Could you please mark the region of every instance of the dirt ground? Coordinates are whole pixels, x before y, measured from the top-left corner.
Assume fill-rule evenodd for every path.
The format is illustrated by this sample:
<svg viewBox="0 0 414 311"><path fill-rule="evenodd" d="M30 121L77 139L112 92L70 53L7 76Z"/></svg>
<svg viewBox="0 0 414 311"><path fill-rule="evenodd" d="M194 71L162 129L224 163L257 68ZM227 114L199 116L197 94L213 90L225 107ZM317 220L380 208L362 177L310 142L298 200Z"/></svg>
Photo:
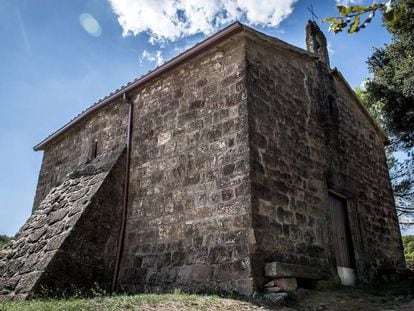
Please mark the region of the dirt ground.
<svg viewBox="0 0 414 311"><path fill-rule="evenodd" d="M364 294L364 295L353 294L349 292L329 292L307 291L299 302L295 301L290 301L284 306L280 306L268 304L261 301L241 301L236 299L222 298L218 300L206 302L202 300L198 300L190 303L186 302L161 302L151 305L141 306L138 310L152 311L183 310L215 310L227 311L274 310L288 311L299 310L308 311L319 310L336 310L345 311L362 310L366 311L375 310L399 310L414 311L414 299L407 297L382 297Z"/></svg>
<svg viewBox="0 0 414 311"><path fill-rule="evenodd" d="M44 300L38 299L21 302L0 302L0 311L83 311L120 310L167 311L171 310L240 311L257 310L308 311L331 310L348 311L361 310L365 311L376 310L407 310L414 311L414 282L408 282L390 284L385 282L371 287L349 288L334 286L327 284L309 289L301 289L289 294L289 299L283 304L274 305L259 295L253 299L249 299L241 297L221 297L217 295L201 295L187 294L179 292L168 294L106 295L88 298L48 299Z"/></svg>
<svg viewBox="0 0 414 311"><path fill-rule="evenodd" d="M381 293L375 294L359 289L343 289L341 290L326 290L322 291L316 290L299 290L297 301L289 302L288 300L288 309L299 310L342 310L346 311L361 310L368 311L373 310L410 310L414 311L414 298L410 295L400 295Z"/></svg>
<svg viewBox="0 0 414 311"><path fill-rule="evenodd" d="M220 302L224 304L221 310L278 310L291 311L295 310L306 311L333 310L348 311L361 310L365 311L390 310L399 310L414 311L414 282L388 283L386 282L367 287L352 288L342 287L328 288L332 285L323 285L318 288L312 289L298 289L297 292L289 294L289 298L284 305L273 305L261 299L251 300L248 305L235 301L229 302L224 299ZM232 304L236 304L234 309ZM228 307L224 307L227 303Z"/></svg>
<svg viewBox="0 0 414 311"><path fill-rule="evenodd" d="M328 310L351 311L361 310L365 311L390 310L399 310L414 311L414 296L405 291L404 284L402 288L398 287L397 290L368 288L360 289L341 288L335 289L300 289L295 293L291 293L289 298L285 304L281 305L275 305L266 301L261 296L255 299L243 300L243 298L222 298L207 300L200 298L191 302L177 301L161 301L154 304L141 306L138 310L164 311L171 310L218 310L223 311L272 310L291 311L295 310L304 311L317 311Z"/></svg>

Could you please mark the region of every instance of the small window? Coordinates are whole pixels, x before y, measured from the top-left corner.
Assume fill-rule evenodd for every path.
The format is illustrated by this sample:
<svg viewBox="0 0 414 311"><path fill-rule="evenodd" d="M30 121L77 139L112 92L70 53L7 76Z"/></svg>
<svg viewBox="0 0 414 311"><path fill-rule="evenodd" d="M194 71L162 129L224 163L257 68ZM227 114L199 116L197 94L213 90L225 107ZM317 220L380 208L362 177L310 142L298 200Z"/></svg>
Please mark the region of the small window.
<svg viewBox="0 0 414 311"><path fill-rule="evenodd" d="M94 140L93 141L91 145L90 154L90 155L89 159L92 160L96 158L98 153L98 140L96 139Z"/></svg>

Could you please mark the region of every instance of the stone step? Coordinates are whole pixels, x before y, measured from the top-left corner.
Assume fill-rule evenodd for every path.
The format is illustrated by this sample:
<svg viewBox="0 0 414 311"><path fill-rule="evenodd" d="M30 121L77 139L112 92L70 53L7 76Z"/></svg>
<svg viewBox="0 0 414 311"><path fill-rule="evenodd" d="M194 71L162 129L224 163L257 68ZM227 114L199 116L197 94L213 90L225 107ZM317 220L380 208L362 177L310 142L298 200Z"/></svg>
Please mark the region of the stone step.
<svg viewBox="0 0 414 311"><path fill-rule="evenodd" d="M271 287L265 287L264 290L265 293L277 293L282 291L283 290L279 287L275 286Z"/></svg>
<svg viewBox="0 0 414 311"><path fill-rule="evenodd" d="M283 291L287 291L291 292L296 291L297 287L298 287L296 278L278 278L280 279L275 279L275 286L282 289Z"/></svg>
<svg viewBox="0 0 414 311"><path fill-rule="evenodd" d="M307 266L287 263L279 262L269 262L271 263L266 263L265 268L265 276L268 277L277 279L278 278L299 278L317 280L322 279L323 275L320 270L313 268Z"/></svg>

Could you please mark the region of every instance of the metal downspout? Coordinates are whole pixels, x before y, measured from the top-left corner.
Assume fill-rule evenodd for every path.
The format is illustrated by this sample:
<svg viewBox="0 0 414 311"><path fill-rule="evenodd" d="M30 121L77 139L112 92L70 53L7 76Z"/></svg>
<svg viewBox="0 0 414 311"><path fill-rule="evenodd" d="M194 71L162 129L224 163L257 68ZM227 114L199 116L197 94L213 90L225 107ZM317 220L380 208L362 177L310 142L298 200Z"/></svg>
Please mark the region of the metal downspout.
<svg viewBox="0 0 414 311"><path fill-rule="evenodd" d="M125 183L124 186L123 197L122 216L117 248L116 258L113 277L111 285L111 292L116 291L117 287L118 280L122 254L124 246L125 234L127 215L128 200L129 188L129 178L131 150L132 131L133 115L133 104L130 100L126 95L126 93L123 93L123 102L129 105L127 134L126 153Z"/></svg>

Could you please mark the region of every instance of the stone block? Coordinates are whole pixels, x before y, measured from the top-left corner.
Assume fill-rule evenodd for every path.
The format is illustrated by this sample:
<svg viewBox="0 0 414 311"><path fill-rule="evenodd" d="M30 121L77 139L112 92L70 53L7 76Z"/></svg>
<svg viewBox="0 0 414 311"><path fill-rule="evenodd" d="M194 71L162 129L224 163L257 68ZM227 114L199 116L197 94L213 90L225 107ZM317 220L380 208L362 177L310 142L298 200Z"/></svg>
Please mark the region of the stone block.
<svg viewBox="0 0 414 311"><path fill-rule="evenodd" d="M296 278L279 278L274 280L276 286L280 288L284 291L295 291L297 288L297 282Z"/></svg>
<svg viewBox="0 0 414 311"><path fill-rule="evenodd" d="M15 293L26 293L30 292L33 288L33 287L39 279L42 272L32 272L30 273L24 274L19 281L15 288Z"/></svg>
<svg viewBox="0 0 414 311"><path fill-rule="evenodd" d="M185 285L188 284L191 279L190 276L191 276L192 268L190 265L187 265L182 267L178 270L177 277L177 283L181 285Z"/></svg>
<svg viewBox="0 0 414 311"><path fill-rule="evenodd" d="M212 266L202 265L193 265L192 268L191 275L191 279L197 282L209 282L211 278L213 272L213 268Z"/></svg>
<svg viewBox="0 0 414 311"><path fill-rule="evenodd" d="M281 262L269 262L271 263L266 263L265 268L265 276L273 278L294 278L294 277L298 278L311 279L315 280L322 279L322 273L317 269L309 267L302 265L292 264Z"/></svg>
<svg viewBox="0 0 414 311"><path fill-rule="evenodd" d="M47 231L47 227L43 227L41 228L36 230L31 233L28 238L28 242L34 243L38 241Z"/></svg>
<svg viewBox="0 0 414 311"><path fill-rule="evenodd" d="M265 293L277 293L282 291L282 288L275 286L271 287L265 287L264 290Z"/></svg>

